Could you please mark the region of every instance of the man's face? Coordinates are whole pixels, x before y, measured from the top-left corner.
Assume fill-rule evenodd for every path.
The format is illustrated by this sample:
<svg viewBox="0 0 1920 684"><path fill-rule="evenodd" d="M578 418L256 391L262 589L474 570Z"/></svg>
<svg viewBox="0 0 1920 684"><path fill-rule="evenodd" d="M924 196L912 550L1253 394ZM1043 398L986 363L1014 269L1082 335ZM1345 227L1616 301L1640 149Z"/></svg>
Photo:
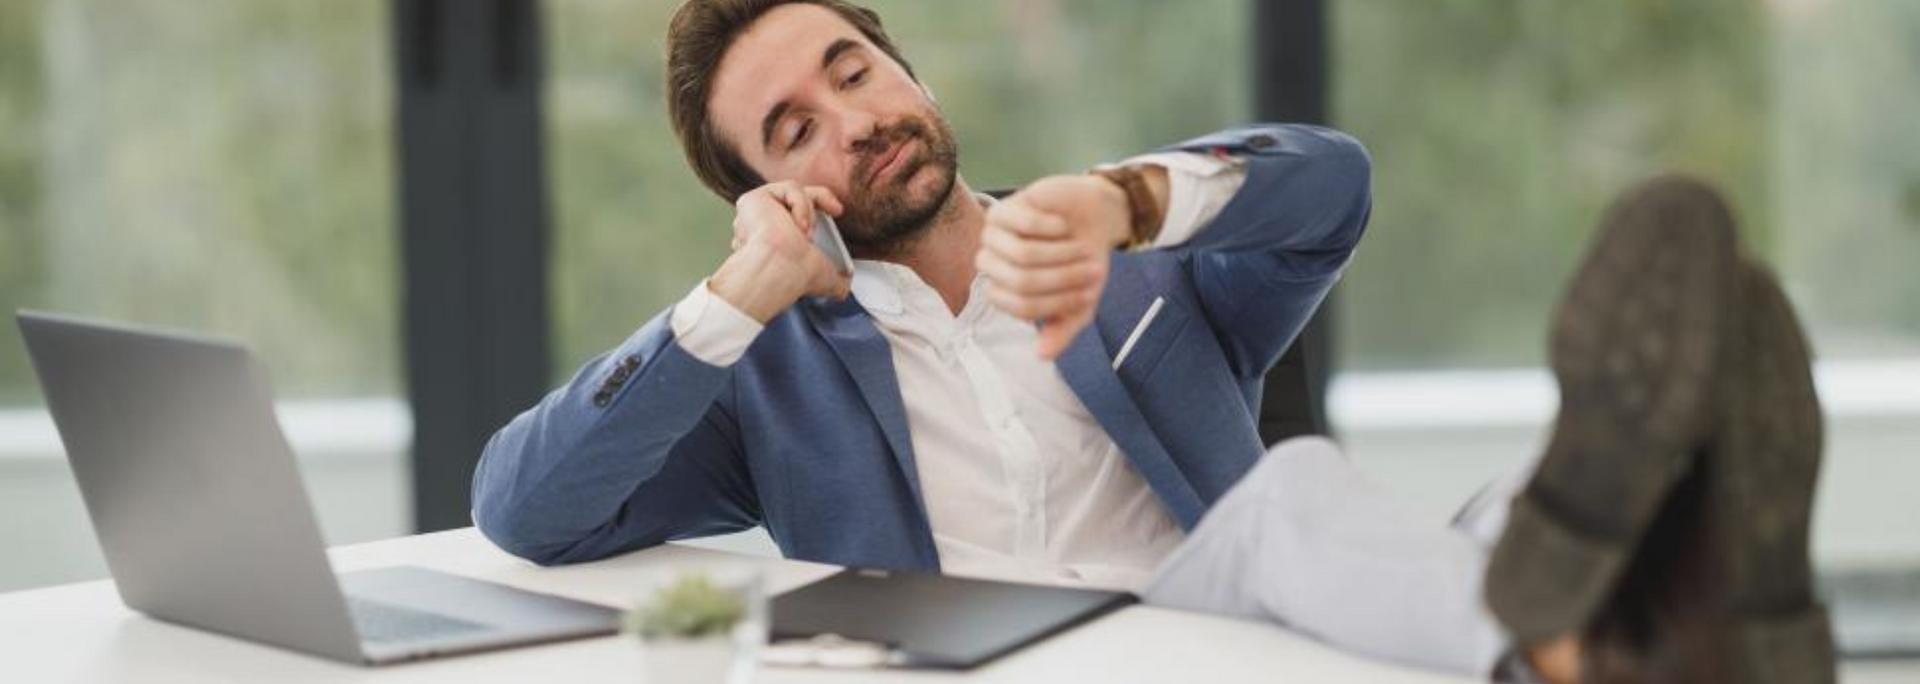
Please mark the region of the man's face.
<svg viewBox="0 0 1920 684"><path fill-rule="evenodd" d="M865 39L859 31L829 10L810 4L789 4L768 11L739 36L725 55L715 76L709 111L720 134L763 179L827 187L847 209L838 223L850 247L857 252L884 252L928 226L951 195L957 174L957 150L950 130L927 93L901 66Z"/></svg>

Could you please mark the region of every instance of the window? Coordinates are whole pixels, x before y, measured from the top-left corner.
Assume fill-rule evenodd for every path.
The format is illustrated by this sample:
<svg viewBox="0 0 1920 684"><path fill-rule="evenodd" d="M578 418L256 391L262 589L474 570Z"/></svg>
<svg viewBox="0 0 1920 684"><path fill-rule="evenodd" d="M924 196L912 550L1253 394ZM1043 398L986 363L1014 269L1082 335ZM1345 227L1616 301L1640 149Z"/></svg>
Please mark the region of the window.
<svg viewBox="0 0 1920 684"><path fill-rule="evenodd" d="M1556 395L1542 370L1548 316L1604 205L1627 185L1656 173L1679 170L1709 179L1726 191L1750 249L1777 269L1814 341L1829 438L1815 542L1823 561L1920 551L1920 511L1895 483L1920 480L1912 448L1920 436L1920 268L1920 156L1911 125L1920 115L1920 6L1898 0L1818 0L1568 3L1353 0L1333 4L1334 121L1368 143L1376 160L1375 212L1370 233L1341 290L1339 375L1332 400L1335 421L1377 475L1421 494L1435 508L1456 505L1474 484L1538 452Z"/></svg>
<svg viewBox="0 0 1920 684"><path fill-rule="evenodd" d="M74 0L0 2L0 131L0 224L0 309L43 309L221 335L249 342L271 372L288 436L299 453L329 543L356 541L405 533L405 452L411 432L400 388L390 112L390 66L384 2L274 3L225 0L192 4ZM0 502L0 547L35 550L0 563L0 591L107 575L19 336L10 324L0 339Z"/></svg>

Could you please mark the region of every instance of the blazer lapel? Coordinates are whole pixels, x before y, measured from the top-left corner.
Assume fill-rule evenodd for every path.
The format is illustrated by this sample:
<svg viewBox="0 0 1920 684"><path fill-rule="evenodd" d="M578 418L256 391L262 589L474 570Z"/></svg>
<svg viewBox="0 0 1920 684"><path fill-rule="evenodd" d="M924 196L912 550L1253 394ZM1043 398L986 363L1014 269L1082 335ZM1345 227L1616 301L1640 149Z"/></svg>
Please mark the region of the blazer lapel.
<svg viewBox="0 0 1920 684"><path fill-rule="evenodd" d="M890 346L866 312L853 298L837 302L811 298L802 308L853 379L863 399L880 425L886 440L902 472L923 521L927 519L908 429L908 421L893 364Z"/></svg>
<svg viewBox="0 0 1920 684"><path fill-rule="evenodd" d="M1159 496L1182 527L1190 531L1198 522L1205 508L1200 498L1180 471L1111 367L1111 361L1095 325L1089 325L1069 345L1056 363L1066 381L1155 493Z"/></svg>

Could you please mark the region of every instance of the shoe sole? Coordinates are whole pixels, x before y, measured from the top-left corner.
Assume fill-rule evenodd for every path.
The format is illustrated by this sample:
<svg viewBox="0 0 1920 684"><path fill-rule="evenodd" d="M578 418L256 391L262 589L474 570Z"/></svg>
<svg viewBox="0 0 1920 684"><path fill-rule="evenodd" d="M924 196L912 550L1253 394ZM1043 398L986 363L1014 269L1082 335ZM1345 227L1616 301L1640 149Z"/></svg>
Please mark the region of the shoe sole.
<svg viewBox="0 0 1920 684"><path fill-rule="evenodd" d="M1485 588L1489 608L1522 644L1576 634L1610 595L1645 530L1673 486L1692 468L1695 453L1714 428L1714 390L1734 297L1737 246L1732 217L1710 187L1684 178L1661 178L1639 186L1613 205L1557 310L1551 335L1550 358L1562 399L1551 441L1526 489L1513 501L1509 522L1490 559Z"/></svg>

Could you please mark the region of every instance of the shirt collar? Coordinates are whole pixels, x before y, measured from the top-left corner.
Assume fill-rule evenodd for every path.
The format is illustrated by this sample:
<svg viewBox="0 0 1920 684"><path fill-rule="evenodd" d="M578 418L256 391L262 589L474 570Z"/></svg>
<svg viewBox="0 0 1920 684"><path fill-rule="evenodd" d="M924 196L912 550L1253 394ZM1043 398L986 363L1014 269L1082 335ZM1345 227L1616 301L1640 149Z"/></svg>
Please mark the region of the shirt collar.
<svg viewBox="0 0 1920 684"><path fill-rule="evenodd" d="M882 315L898 315L904 310L899 284L889 269L905 269L905 267L885 261L855 259L850 291L863 307L871 313Z"/></svg>

